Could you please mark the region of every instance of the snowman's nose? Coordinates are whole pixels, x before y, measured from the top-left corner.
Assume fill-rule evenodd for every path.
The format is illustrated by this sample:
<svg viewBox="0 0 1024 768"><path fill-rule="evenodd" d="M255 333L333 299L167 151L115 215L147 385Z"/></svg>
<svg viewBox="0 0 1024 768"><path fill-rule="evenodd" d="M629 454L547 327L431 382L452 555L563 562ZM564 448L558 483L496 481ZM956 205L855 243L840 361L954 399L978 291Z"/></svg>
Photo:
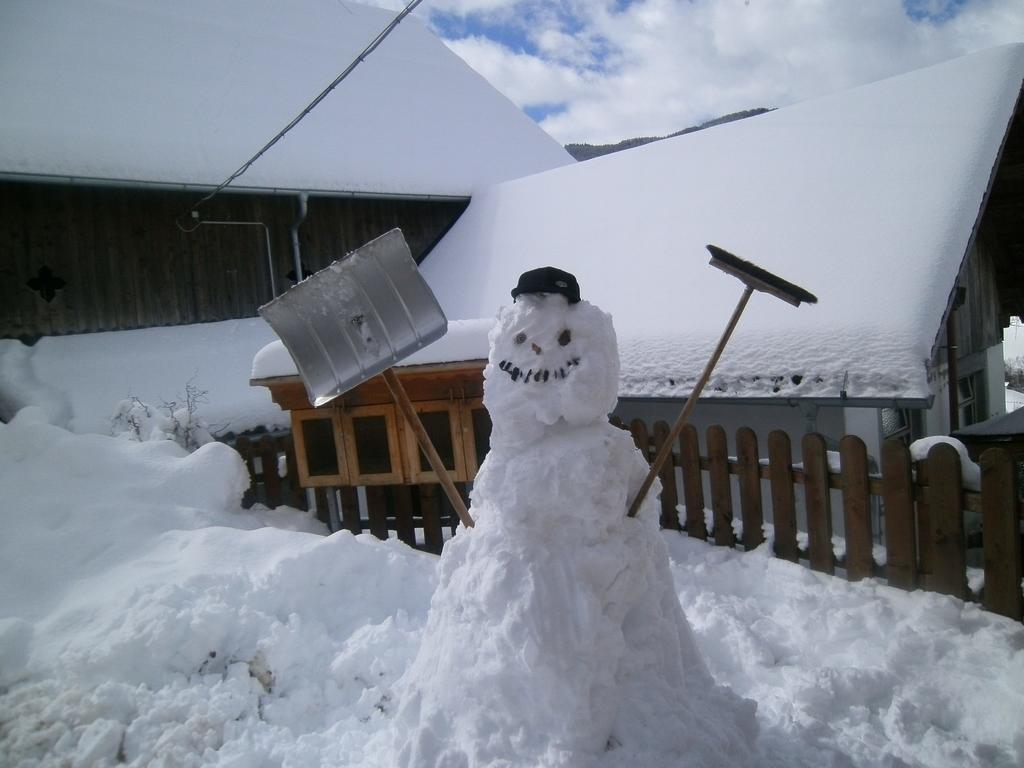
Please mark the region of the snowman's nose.
<svg viewBox="0 0 1024 768"><path fill-rule="evenodd" d="M539 355L542 353L542 350L537 344L533 343L531 345L532 349L535 353Z"/></svg>

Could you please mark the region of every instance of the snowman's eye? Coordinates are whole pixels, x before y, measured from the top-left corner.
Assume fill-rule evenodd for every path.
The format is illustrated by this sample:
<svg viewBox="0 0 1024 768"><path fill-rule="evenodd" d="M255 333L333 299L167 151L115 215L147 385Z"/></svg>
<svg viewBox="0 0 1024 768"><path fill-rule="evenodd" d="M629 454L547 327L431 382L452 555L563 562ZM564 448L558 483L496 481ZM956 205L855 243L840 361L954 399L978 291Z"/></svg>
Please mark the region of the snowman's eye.
<svg viewBox="0 0 1024 768"><path fill-rule="evenodd" d="M560 334L557 339L559 344L564 347L568 345L571 341L571 334L569 330L565 328Z"/></svg>
<svg viewBox="0 0 1024 768"><path fill-rule="evenodd" d="M514 338L514 343L518 345L523 344L526 340L526 334L523 332L519 332Z"/></svg>

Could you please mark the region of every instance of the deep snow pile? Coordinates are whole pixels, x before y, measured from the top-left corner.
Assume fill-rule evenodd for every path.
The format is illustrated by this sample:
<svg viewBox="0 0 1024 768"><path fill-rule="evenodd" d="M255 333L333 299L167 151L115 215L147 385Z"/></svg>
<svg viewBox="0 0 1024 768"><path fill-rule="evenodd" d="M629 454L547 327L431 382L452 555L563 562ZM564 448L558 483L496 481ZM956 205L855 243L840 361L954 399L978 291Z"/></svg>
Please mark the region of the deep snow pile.
<svg viewBox="0 0 1024 768"><path fill-rule="evenodd" d="M248 479L239 456L227 446L213 442L188 455L172 441L137 442L96 435L74 435L46 423L40 409L26 409L9 425L0 425L0 496L4 498L0 564L0 765L100 766L123 762L133 765L318 765L321 758L336 765L360 764L370 718L386 710L387 689L412 653L419 623L405 618L427 604L433 585L432 567L425 557L395 544L263 527L261 517L238 509ZM293 509L294 527L316 530L317 524Z"/></svg>
<svg viewBox="0 0 1024 768"><path fill-rule="evenodd" d="M316 766L394 767L387 748L398 679L408 670L420 645L439 560L399 544L341 532L330 537L261 527L268 514L238 510L239 466L233 453L214 443L189 456L171 441L143 443L70 433L46 423L39 411L28 410L0 429L0 732L0 766L211 766L305 768ZM894 590L869 579L854 585L769 556L770 543L750 554L720 548L665 532L676 589L702 656L715 680L758 702L758 765L790 766L1017 766L1024 762L1024 627L948 597ZM636 768L663 768L683 764L638 758ZM300 512L289 512L303 528L316 529Z"/></svg>
<svg viewBox="0 0 1024 768"><path fill-rule="evenodd" d="M667 535L677 590L714 678L758 702L762 765L907 766L1008 768L1024 764L1024 724L1019 715L1024 699L1024 627L967 603L932 593L906 593L870 579L853 584L771 556L771 540L751 554L711 546L681 535Z"/></svg>
<svg viewBox="0 0 1024 768"><path fill-rule="evenodd" d="M757 729L753 705L716 686L705 668L672 588L668 557L658 531L657 500L651 495L637 519L625 514L648 469L628 435L606 421L616 401L618 359L611 318L585 301L570 305L564 296L527 294L502 311L490 336L491 350L485 373L484 400L493 422L490 451L475 481L470 512L477 524L448 543L441 558L439 582L419 652L403 684L396 724L399 765L414 768L442 767L631 765L640 763L733 766L750 763Z"/></svg>
<svg viewBox="0 0 1024 768"><path fill-rule="evenodd" d="M268 389L247 385L254 355L277 336L261 318L249 318L212 323L45 337L31 347L12 339L0 339L0 418L8 420L23 407L35 405L44 409L53 423L79 433L110 434L114 415L122 400L135 398L165 412L184 405L190 387L204 395L199 413L214 434L236 433L262 426L272 429L289 426L288 414L272 401Z"/></svg>

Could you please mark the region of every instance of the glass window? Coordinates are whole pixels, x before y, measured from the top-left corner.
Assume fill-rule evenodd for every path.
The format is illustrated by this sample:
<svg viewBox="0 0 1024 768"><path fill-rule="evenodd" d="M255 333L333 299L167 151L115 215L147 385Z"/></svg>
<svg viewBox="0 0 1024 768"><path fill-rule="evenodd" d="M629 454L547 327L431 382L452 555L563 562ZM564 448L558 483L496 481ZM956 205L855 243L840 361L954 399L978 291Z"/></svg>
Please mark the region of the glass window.
<svg viewBox="0 0 1024 768"><path fill-rule="evenodd" d="M492 427L492 423L488 413L484 408L476 408L472 410L472 423L476 456L476 462L478 467L481 465L489 450L489 440Z"/></svg>
<svg viewBox="0 0 1024 768"><path fill-rule="evenodd" d="M921 436L923 431L923 419L920 410L899 408L881 408L882 431L883 439L896 438L908 445Z"/></svg>
<svg viewBox="0 0 1024 768"><path fill-rule="evenodd" d="M450 413L446 410L421 412L418 415L436 450L441 459L443 465L447 470L452 471L456 470L454 446L452 439ZM428 460L422 450L418 450L420 470L424 472L432 471Z"/></svg>
<svg viewBox="0 0 1024 768"><path fill-rule="evenodd" d="M899 437L910 428L909 427L906 410L897 408L883 408L881 412L883 433L884 438Z"/></svg>
<svg viewBox="0 0 1024 768"><path fill-rule="evenodd" d="M352 417L352 428L359 474L384 474L392 472L392 466L389 448L387 422L385 416L381 415Z"/></svg>
<svg viewBox="0 0 1024 768"><path fill-rule="evenodd" d="M308 472L310 476L339 475L339 461L334 438L333 420L329 418L303 419L301 429L303 442L306 454Z"/></svg>
<svg viewBox="0 0 1024 768"><path fill-rule="evenodd" d="M979 412L975 374L958 380L958 388L959 422L961 427L976 423L979 419Z"/></svg>

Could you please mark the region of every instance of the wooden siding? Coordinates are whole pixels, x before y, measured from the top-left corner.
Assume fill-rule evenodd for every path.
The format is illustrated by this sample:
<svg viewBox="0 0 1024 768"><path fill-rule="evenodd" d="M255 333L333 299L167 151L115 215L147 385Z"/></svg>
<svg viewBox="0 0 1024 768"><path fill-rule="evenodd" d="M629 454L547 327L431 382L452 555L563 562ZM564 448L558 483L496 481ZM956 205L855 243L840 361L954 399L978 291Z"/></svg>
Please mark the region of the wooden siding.
<svg viewBox="0 0 1024 768"><path fill-rule="evenodd" d="M957 311L957 342L959 357L966 357L1002 342L1003 332L1000 292L995 264L992 254L992 243L984 228L971 251L959 284L965 288L964 303Z"/></svg>
<svg viewBox="0 0 1024 768"><path fill-rule="evenodd" d="M1000 326L1007 326L1011 315L1024 315L1024 204L1024 98L1019 98L1014 119L1007 134L997 171L985 208L983 235L987 238L994 257L1000 294L1001 311Z"/></svg>
<svg viewBox="0 0 1024 768"><path fill-rule="evenodd" d="M438 476L426 466L414 433L402 415L382 375L375 376L321 407L313 408L298 375L252 380L252 385L267 386L274 401L291 414L299 481L305 487L330 486L417 485L438 482ZM416 412L426 421L426 414L445 414L448 427L434 425L437 448L454 480L464 482L472 480L478 468L478 457L489 449L490 421L486 418L486 432L476 433L480 415L485 413L482 402L484 360L402 367L394 370ZM357 433L361 422L365 427L375 420L377 433L366 432L363 443ZM447 454L441 446L447 442Z"/></svg>
<svg viewBox="0 0 1024 768"><path fill-rule="evenodd" d="M58 185L0 181L0 337L19 338L215 321L256 315L257 307L272 298L263 227L204 225L192 232L181 232L174 222L201 197L195 192ZM466 201L427 201L312 197L299 235L304 266L313 272L392 227L402 227L415 257L421 258L464 210ZM223 194L204 206L204 219L263 222L269 228L278 293L292 284L286 276L293 268L290 234L299 209L295 195ZM63 282L48 302L39 287L47 282L40 270L44 267Z"/></svg>

